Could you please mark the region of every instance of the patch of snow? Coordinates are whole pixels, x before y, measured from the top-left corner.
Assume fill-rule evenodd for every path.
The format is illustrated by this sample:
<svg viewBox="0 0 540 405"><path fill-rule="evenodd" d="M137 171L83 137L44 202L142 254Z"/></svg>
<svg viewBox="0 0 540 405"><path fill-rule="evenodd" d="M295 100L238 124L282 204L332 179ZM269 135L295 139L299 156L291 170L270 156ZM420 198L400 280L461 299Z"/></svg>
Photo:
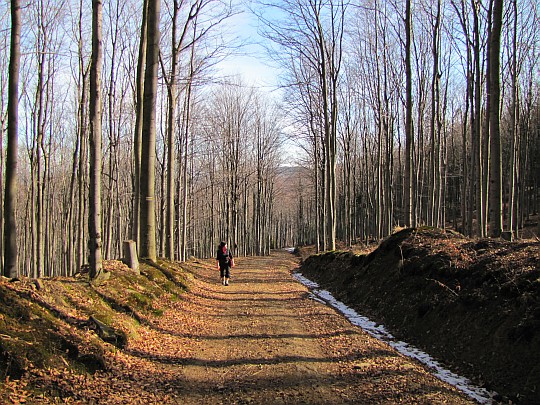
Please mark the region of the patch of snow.
<svg viewBox="0 0 540 405"><path fill-rule="evenodd" d="M295 249L294 247L290 247L283 249L290 253L292 253L290 254L294 253Z"/></svg>
<svg viewBox="0 0 540 405"><path fill-rule="evenodd" d="M322 303L326 305L326 302L312 293L310 291L309 296L309 298L315 301Z"/></svg>
<svg viewBox="0 0 540 405"><path fill-rule="evenodd" d="M304 277L302 274L298 273L293 273L293 276L304 285L309 288L312 289L319 289L319 285L317 283L310 280Z"/></svg>
<svg viewBox="0 0 540 405"><path fill-rule="evenodd" d="M299 281L311 290L311 294L315 297L317 301L321 301L329 305L345 315L352 324L361 328L369 334L379 340L385 342L402 354L406 356L417 360L429 368L434 376L445 382L449 383L463 392L467 395L481 404L492 404L494 393L480 387L474 386L471 381L446 369L437 361L428 354L413 346L405 342L396 340L394 336L388 332L384 326L376 323L364 316L358 314L354 309L350 308L343 303L335 299L329 291L321 290L318 284L308 279L298 272L292 275Z"/></svg>

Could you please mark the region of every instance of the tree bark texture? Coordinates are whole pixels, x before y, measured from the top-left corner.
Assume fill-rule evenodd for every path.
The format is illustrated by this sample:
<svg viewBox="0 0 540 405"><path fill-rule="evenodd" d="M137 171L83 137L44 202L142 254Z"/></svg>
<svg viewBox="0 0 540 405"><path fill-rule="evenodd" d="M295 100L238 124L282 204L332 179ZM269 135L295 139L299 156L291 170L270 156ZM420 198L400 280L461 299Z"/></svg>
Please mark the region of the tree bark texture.
<svg viewBox="0 0 540 405"><path fill-rule="evenodd" d="M503 13L503 0L493 0L492 24L491 31L488 38L489 54L489 65L488 90L490 106L489 111L490 150L489 201L489 237L500 237L502 230L502 217L503 213L502 200L502 162L500 126L500 47Z"/></svg>
<svg viewBox="0 0 540 405"><path fill-rule="evenodd" d="M102 51L102 0L93 0L92 5L92 60L90 72L90 137L89 141L90 149L90 177L89 200L89 254L90 278L95 279L100 277L103 269L102 262L101 194L102 135L101 116L102 107L101 90Z"/></svg>
<svg viewBox="0 0 540 405"><path fill-rule="evenodd" d="M412 165L413 143L413 136L412 115L413 111L412 90L411 46L412 29L411 6L411 0L406 0L405 9L405 50L406 100L406 105L405 134L406 139L405 152L405 176L404 191L405 199L404 203L405 215L405 226L415 226L413 219L413 198L414 194L412 177L413 171Z"/></svg>
<svg viewBox="0 0 540 405"><path fill-rule="evenodd" d="M141 192L140 188L141 180L142 139L144 96L144 85L147 41L147 24L148 0L143 0L143 13L141 27L141 33L139 47L139 53L137 65L136 87L135 96L136 101L135 106L135 125L133 151L134 170L133 191L133 199L132 226L131 234L134 241L140 245L140 210Z"/></svg>
<svg viewBox="0 0 540 405"><path fill-rule="evenodd" d="M140 218L140 229L141 235L140 256L155 262L157 260L156 237L155 165L156 157L156 109L157 87L157 74L159 58L159 47L160 33L159 29L160 11L160 0L149 0L148 9L147 43L143 106L144 114L142 133L141 188L140 205L141 209Z"/></svg>
<svg viewBox="0 0 540 405"><path fill-rule="evenodd" d="M16 225L15 212L17 185L17 173L18 113L18 95L20 59L21 17L21 6L19 0L11 0L11 37L9 71L8 108L8 131L7 135L8 139L6 162L6 183L4 203L4 217L5 221L4 230L4 276L9 277L16 277L18 273L17 223Z"/></svg>

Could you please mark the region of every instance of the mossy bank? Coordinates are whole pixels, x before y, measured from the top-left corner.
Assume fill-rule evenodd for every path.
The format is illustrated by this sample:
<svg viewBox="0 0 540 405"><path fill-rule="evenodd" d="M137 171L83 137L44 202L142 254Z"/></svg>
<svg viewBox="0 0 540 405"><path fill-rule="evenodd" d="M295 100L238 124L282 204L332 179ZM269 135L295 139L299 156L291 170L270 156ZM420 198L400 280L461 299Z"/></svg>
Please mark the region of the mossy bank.
<svg viewBox="0 0 540 405"><path fill-rule="evenodd" d="M45 402L65 398L77 399L78 391L72 382L96 373L106 373L116 356L118 349L124 348L130 340L138 337L140 324L150 324L166 310L181 295L187 291L191 274L176 263L161 261L157 264L141 263L141 274L137 274L118 261L106 261L104 265L107 281L101 284L91 283L87 274L79 274L75 277L63 277L44 279L0 279L0 403L17 403L28 402L28 398L42 398Z"/></svg>

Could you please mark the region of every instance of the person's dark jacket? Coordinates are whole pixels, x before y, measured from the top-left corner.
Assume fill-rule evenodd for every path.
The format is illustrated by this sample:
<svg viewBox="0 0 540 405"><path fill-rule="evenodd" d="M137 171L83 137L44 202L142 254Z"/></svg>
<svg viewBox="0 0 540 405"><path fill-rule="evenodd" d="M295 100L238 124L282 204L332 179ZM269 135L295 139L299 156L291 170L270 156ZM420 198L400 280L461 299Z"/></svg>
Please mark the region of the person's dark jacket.
<svg viewBox="0 0 540 405"><path fill-rule="evenodd" d="M225 253L222 248L218 248L216 259L219 263L220 267L224 267L231 266L231 262L233 257L231 252L230 252L227 248Z"/></svg>

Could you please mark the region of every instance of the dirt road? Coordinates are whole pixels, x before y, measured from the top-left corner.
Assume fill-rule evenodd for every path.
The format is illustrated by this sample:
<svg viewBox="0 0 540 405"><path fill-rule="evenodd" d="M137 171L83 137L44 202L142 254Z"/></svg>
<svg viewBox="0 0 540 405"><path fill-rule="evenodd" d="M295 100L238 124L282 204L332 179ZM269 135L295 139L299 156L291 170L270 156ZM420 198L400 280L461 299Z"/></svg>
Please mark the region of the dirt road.
<svg viewBox="0 0 540 405"><path fill-rule="evenodd" d="M243 404L247 403L266 404L427 403L474 403L464 395L429 374L423 367L399 354L385 344L377 341L349 323L343 316L311 298L307 289L293 279L290 272L296 265L296 260L289 253L281 252L266 258L238 258L229 286L222 286L212 262L201 263L194 271L195 280L192 291L164 316L162 332L174 325L186 324L187 333L171 333L179 350L168 371L175 376L175 394L171 398L180 403L207 404Z"/></svg>

